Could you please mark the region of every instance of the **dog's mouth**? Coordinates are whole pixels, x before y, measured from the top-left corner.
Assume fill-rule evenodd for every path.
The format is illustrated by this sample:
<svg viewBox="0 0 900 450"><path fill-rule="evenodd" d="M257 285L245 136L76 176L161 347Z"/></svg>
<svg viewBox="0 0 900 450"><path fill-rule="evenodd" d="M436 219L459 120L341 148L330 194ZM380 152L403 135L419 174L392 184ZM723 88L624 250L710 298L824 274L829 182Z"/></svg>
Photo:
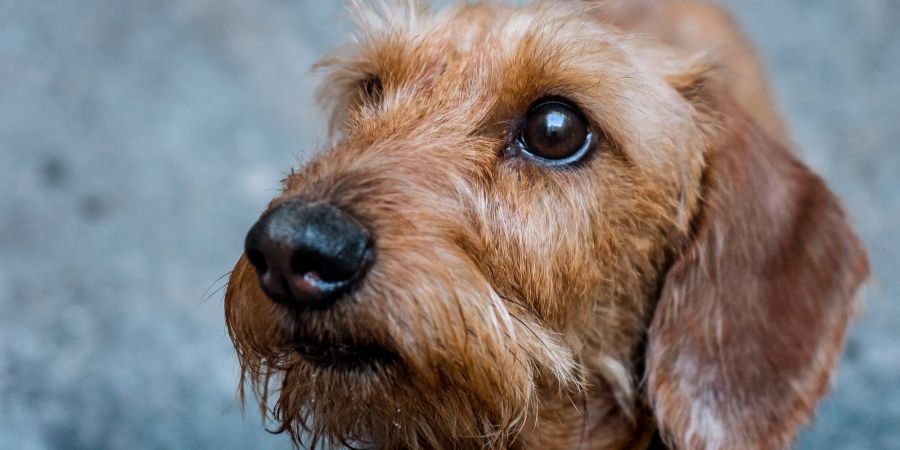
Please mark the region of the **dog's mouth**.
<svg viewBox="0 0 900 450"><path fill-rule="evenodd" d="M294 343L296 352L308 363L321 368L348 371L371 370L397 363L399 357L396 352L372 340L362 340L364 341L319 337L295 336Z"/></svg>

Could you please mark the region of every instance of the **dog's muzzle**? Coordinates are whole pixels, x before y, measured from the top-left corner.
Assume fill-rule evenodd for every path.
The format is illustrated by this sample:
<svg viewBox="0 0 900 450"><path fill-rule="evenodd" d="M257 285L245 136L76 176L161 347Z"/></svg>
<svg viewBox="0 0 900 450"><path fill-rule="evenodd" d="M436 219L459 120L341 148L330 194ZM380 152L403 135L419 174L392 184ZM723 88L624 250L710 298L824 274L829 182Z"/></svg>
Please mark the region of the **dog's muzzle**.
<svg viewBox="0 0 900 450"><path fill-rule="evenodd" d="M278 205L263 214L247 235L245 242L245 254L257 273L262 290L270 298L276 302L297 310L328 308L363 278L375 257L372 239L367 229L357 220L345 212L325 203L306 203L299 200L289 200Z"/></svg>

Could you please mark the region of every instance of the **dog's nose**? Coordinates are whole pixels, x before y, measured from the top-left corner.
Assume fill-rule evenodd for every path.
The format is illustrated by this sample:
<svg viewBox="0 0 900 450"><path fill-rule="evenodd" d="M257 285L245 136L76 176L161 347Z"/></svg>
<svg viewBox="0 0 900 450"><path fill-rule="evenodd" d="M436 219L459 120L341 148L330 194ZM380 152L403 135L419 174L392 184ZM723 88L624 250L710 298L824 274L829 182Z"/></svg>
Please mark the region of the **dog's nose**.
<svg viewBox="0 0 900 450"><path fill-rule="evenodd" d="M245 254L256 270L263 291L274 301L298 308L326 308L364 276L366 269L375 257L369 233L361 223L346 213L332 206L322 203L309 204L294 200L282 203L264 214L248 233L245 242Z"/></svg>

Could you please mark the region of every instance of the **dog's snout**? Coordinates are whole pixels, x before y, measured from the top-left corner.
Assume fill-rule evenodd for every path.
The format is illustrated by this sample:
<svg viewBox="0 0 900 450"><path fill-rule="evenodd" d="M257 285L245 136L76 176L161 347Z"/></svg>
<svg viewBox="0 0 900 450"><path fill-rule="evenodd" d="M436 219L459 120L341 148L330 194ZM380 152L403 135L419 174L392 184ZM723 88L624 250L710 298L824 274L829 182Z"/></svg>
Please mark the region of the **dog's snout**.
<svg viewBox="0 0 900 450"><path fill-rule="evenodd" d="M324 203L309 204L295 200L282 203L264 214L248 233L245 242L245 254L256 270L263 291L274 301L296 308L323 308L329 306L363 277L374 256L371 236L368 231L360 222L343 211Z"/></svg>

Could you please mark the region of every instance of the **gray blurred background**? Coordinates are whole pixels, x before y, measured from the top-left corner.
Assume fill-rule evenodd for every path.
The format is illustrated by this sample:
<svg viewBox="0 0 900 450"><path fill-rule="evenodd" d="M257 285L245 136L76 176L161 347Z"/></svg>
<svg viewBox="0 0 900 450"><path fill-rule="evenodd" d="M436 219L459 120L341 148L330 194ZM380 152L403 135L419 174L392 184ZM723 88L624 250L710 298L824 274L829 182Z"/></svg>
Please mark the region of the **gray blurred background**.
<svg viewBox="0 0 900 450"><path fill-rule="evenodd" d="M289 448L288 439L263 432L255 408L243 420L235 400L236 363L224 326L220 278L240 254L244 234L275 190L282 175L325 140L323 122L313 106L308 66L345 36L350 26L342 17L342 2L299 0L48 0L44 1L0 0L0 449L246 449ZM900 6L898 0L725 0L759 47L770 68L776 94L804 158L844 200L869 248L876 276L864 316L855 324L834 390L820 409L814 426L800 435L799 449L900 449L900 320L897 230L900 214Z"/></svg>

